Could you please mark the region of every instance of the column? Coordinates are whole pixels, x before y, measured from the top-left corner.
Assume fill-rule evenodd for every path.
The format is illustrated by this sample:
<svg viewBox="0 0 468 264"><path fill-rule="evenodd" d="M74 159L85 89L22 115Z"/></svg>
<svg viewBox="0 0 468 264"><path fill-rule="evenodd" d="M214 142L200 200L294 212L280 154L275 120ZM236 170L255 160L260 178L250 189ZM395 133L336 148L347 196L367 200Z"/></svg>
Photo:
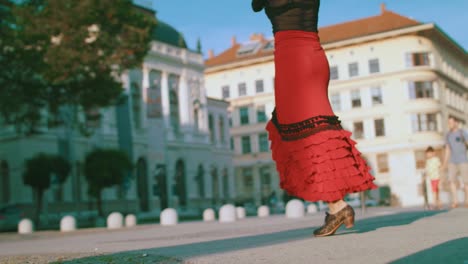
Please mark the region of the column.
<svg viewBox="0 0 468 264"><path fill-rule="evenodd" d="M170 123L170 116L169 109L170 105L169 100L169 94L168 77L168 73L164 71L162 71L161 78L161 88L162 104L163 110L164 126L166 131L170 133L171 133L172 129Z"/></svg>
<svg viewBox="0 0 468 264"><path fill-rule="evenodd" d="M150 70L147 66L144 65L142 69L142 102L143 100L142 109L142 116L143 114L142 123L142 128L146 129L148 126L147 111L147 107L148 89L150 86L149 74Z"/></svg>
<svg viewBox="0 0 468 264"><path fill-rule="evenodd" d="M180 122L182 130L185 130L189 122L189 114L190 114L188 110L189 106L187 105L190 103L190 99L188 95L188 90L189 88L187 84L188 79L184 70L181 75L179 81L179 112Z"/></svg>

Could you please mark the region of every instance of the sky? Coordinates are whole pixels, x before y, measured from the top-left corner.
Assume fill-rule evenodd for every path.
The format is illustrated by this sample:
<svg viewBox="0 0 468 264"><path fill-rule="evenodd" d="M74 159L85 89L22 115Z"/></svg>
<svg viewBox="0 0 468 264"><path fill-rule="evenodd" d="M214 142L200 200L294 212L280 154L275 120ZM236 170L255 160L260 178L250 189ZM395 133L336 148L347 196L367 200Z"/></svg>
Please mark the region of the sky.
<svg viewBox="0 0 468 264"><path fill-rule="evenodd" d="M268 38L272 38L271 25L264 12L255 13L251 9L251 0L145 0L152 3L152 7L157 11L157 18L171 25L183 34L190 49L196 49L197 38L200 38L203 52L206 58L209 49L213 50L216 55L230 47L232 37L236 36L237 42L247 42L252 33L262 33ZM435 23L464 49L468 50L468 13L468 0L385 0L322 0L319 13L319 27L326 26L376 15L380 15L380 4L385 3L386 9L424 23Z"/></svg>

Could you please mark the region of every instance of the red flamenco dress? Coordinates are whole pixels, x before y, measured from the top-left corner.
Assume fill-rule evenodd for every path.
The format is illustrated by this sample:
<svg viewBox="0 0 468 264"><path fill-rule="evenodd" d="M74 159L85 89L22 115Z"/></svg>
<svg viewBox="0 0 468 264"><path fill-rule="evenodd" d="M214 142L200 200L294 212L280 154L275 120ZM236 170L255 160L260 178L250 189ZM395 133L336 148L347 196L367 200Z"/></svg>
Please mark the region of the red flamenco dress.
<svg viewBox="0 0 468 264"><path fill-rule="evenodd" d="M270 120L266 126L271 144L272 157L275 162L280 179L280 187L290 195L309 201L320 201L331 202L343 199L346 194L372 189L378 187L372 182L375 178L369 173L370 169L355 146L356 142L350 138L352 133L343 129L338 118L333 112L328 99L329 67L325 53L321 46L317 30L294 30L286 27L294 28L294 13L288 18L281 20L281 16L285 11L266 8L267 13L272 21L275 34L275 109ZM299 5L298 9L307 11L311 4L305 4L304 7ZM299 28L304 27L304 19L300 19L301 24ZM286 11L295 7L288 6ZM282 29L281 25L285 25L286 29Z"/></svg>

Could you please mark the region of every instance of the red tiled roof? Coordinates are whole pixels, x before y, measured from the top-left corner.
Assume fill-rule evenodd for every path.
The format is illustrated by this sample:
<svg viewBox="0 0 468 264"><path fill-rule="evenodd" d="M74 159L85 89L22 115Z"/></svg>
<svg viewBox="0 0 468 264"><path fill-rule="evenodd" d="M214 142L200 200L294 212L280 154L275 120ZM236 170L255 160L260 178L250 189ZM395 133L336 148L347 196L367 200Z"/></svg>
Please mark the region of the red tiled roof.
<svg viewBox="0 0 468 264"><path fill-rule="evenodd" d="M377 33L388 31L421 24L419 22L390 11L384 10L380 15L357 20L343 23L320 28L319 31L319 35L322 43L327 43L334 42Z"/></svg>
<svg viewBox="0 0 468 264"><path fill-rule="evenodd" d="M387 10L383 8L380 15L370 17L319 28L319 34L322 44L335 42L352 38L374 34L398 29L421 24L421 23L415 20L408 18ZM218 55L208 59L205 62L205 66L210 67L229 63L258 58L273 54L273 50L265 51L261 49L252 55L237 57L237 50L242 46L237 43Z"/></svg>

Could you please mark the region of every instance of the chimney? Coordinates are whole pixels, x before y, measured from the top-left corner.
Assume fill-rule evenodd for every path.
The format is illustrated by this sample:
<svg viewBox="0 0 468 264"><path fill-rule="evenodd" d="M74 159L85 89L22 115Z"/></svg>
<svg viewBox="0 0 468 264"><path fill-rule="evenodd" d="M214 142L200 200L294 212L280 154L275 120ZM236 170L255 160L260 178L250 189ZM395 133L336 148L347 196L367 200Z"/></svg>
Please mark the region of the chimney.
<svg viewBox="0 0 468 264"><path fill-rule="evenodd" d="M382 14L386 11L386 7L385 3L381 3L380 7L381 9L381 14Z"/></svg>
<svg viewBox="0 0 468 264"><path fill-rule="evenodd" d="M263 34L259 34L255 33L250 36L250 41L264 41L265 39Z"/></svg>
<svg viewBox="0 0 468 264"><path fill-rule="evenodd" d="M214 57L214 52L211 48L208 52L208 58L210 59Z"/></svg>
<svg viewBox="0 0 468 264"><path fill-rule="evenodd" d="M231 41L231 46L235 46L237 44L236 37L237 36L232 36Z"/></svg>

